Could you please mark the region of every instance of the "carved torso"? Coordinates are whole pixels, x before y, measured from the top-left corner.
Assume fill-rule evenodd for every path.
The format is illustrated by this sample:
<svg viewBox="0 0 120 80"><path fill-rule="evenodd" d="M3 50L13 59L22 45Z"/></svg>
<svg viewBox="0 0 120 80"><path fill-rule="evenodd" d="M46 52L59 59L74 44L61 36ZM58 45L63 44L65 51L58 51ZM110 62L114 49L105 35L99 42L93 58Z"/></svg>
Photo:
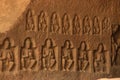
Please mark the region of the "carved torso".
<svg viewBox="0 0 120 80"><path fill-rule="evenodd" d="M72 59L72 50L70 48L66 49L68 48L64 48L63 51L63 55L64 59Z"/></svg>

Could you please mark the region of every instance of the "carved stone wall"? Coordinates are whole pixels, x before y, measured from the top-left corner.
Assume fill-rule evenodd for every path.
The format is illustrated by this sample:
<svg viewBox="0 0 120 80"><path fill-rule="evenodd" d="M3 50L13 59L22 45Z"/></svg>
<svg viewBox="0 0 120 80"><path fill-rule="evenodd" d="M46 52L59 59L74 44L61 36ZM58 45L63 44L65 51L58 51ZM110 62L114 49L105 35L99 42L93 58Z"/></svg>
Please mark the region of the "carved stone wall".
<svg viewBox="0 0 120 80"><path fill-rule="evenodd" d="M120 58L119 54L120 40L120 33L119 24L114 25L114 18L112 17L113 13L109 13L113 10L109 9L106 9L105 7L106 13L101 11L101 9L97 10L97 8L94 8L96 12L87 9L88 6L81 6L84 8L78 8L80 7L82 2L76 1L72 4L72 8L70 5L72 2L72 0L68 4L66 0L62 2L56 0L52 1L46 0L42 1L36 0L29 5L19 20L14 26L15 27L6 33L0 34L0 76L3 76L3 74L8 77L11 76L11 80L13 79L15 75L17 76L16 80L28 80L27 76L28 77L32 80L38 80L36 79L46 80L50 79L51 80L68 80L66 79L75 80L80 80L78 79L87 80L94 80L98 78L105 77L115 77L114 73L120 76L118 73L120 73L120 72L116 73L114 71L120 68L119 65ZM89 78L83 78L87 76Z"/></svg>

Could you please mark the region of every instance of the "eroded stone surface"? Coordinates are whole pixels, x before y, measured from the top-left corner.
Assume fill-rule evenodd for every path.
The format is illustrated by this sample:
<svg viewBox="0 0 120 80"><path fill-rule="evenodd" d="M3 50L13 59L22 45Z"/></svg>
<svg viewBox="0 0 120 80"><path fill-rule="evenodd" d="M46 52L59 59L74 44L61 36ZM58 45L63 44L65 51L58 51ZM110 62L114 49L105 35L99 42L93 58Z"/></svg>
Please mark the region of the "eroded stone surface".
<svg viewBox="0 0 120 80"><path fill-rule="evenodd" d="M14 8L19 10L16 15L10 17L10 19L14 19L13 24L11 20L12 29L8 30L11 26L7 24L8 29L6 26L2 32L7 30L8 32L0 34L0 45L1 43L0 50L0 78L4 80L40 80L79 80L95 80L99 78L106 77L110 78L115 77L120 77L119 72L120 74L120 56L119 52L120 42L119 15L119 11L118 7L120 6L118 0L91 0L92 1L86 0L80 0L82 1L74 0L68 0L70 1L65 0L59 1L61 0L34 0L29 3L29 1L23 2L27 7L21 8ZM16 16L20 16L18 20L14 20L18 17ZM2 19L1 23L5 24ZM15 3L21 3L19 2L14 3L18 6L19 5ZM8 13L4 14L8 16ZM7 7L9 8L13 6Z"/></svg>
<svg viewBox="0 0 120 80"><path fill-rule="evenodd" d="M21 1L17 0L9 0L11 1L5 0L0 0L0 32L5 32L9 30L18 19L22 14L25 10L27 6L30 2L30 0L19 0Z"/></svg>

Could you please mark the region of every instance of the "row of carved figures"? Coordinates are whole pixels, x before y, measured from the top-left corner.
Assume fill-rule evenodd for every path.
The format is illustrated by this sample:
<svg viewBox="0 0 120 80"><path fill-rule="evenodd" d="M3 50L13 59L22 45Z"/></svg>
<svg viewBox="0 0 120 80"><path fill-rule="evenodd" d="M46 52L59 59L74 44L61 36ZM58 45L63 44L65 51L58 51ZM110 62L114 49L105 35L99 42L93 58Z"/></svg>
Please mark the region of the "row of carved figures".
<svg viewBox="0 0 120 80"><path fill-rule="evenodd" d="M43 11L41 11L39 16L38 17L37 24L37 28L35 24L36 23L32 12L33 11L29 10L28 11L26 15L26 30L29 31L34 31L35 29L36 27L37 29L39 31L44 32L59 33L66 34L64 35L71 34L100 34L104 32L109 31L111 28L110 19L106 17L105 16L103 20L100 20L96 15L93 19L93 21L89 16L85 16L83 20L83 23L82 21L78 15L76 14L71 22L70 16L69 16L66 12L63 16L61 20L59 16L56 12L53 12L51 17L49 21L48 18L47 14Z"/></svg>
<svg viewBox="0 0 120 80"><path fill-rule="evenodd" d="M42 45L42 50L41 50L37 52L36 47L33 47L33 45L32 41L30 37L27 37L24 41L24 46L20 47L20 55L16 58L15 58L18 53L19 52L15 52L15 46L10 46L12 45L10 39L8 38L6 38L1 46L0 53L0 70L1 72L8 71L14 71L15 66L19 64L20 66L20 70L25 70L23 71L30 70L30 71L34 70L37 64L41 64L41 66L38 66L43 70L47 70L51 71L58 70L58 65L61 64L60 67L62 71L72 71L73 69L77 69L77 71L79 71L83 72L87 71L90 66L92 66L93 71L96 72L104 72L109 71L110 67L110 60L108 56L110 52L104 49L104 46L101 42L98 46L96 50L92 51L88 50L87 45L88 44L84 41L83 40L80 44L80 46L77 50L79 51L75 52L75 51L70 40L66 40L61 48L60 54L58 51L58 46L54 44L53 40L49 38L45 40L45 42L43 46ZM20 63L17 62L19 62L18 59L20 59ZM78 66L75 66L76 65Z"/></svg>

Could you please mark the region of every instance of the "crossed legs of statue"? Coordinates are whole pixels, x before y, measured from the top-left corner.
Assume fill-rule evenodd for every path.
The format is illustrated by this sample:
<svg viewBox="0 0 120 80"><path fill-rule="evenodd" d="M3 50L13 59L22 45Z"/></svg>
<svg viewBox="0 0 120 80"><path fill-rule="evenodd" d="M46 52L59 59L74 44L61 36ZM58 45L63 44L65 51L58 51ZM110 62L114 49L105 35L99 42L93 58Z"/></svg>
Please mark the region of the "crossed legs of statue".
<svg viewBox="0 0 120 80"><path fill-rule="evenodd" d="M62 65L63 71L70 71L70 69L73 63L73 60L71 59L67 59L69 60L62 59Z"/></svg>
<svg viewBox="0 0 120 80"><path fill-rule="evenodd" d="M70 69L73 63L73 60L72 59L68 59L67 62L68 64L66 68L67 71L70 71Z"/></svg>
<svg viewBox="0 0 120 80"><path fill-rule="evenodd" d="M35 65L36 61L35 59L22 58L21 60L22 64L22 69L24 70L29 69L27 70L32 70L32 67Z"/></svg>
<svg viewBox="0 0 120 80"><path fill-rule="evenodd" d="M95 67L95 72L104 72L104 64L101 62L97 61L96 60L94 65Z"/></svg>
<svg viewBox="0 0 120 80"><path fill-rule="evenodd" d="M42 59L43 63L43 69L46 70L50 70L51 71L54 66L56 62L56 60L54 59L47 60L49 59L45 58L44 58Z"/></svg>
<svg viewBox="0 0 120 80"><path fill-rule="evenodd" d="M82 71L83 69L84 73L88 65L88 61L86 60L83 61L83 66Z"/></svg>
<svg viewBox="0 0 120 80"><path fill-rule="evenodd" d="M56 60L54 59L50 59L50 60L48 64L48 70L52 71L54 69L52 69L54 66L56 62Z"/></svg>
<svg viewBox="0 0 120 80"><path fill-rule="evenodd" d="M9 61L9 63L8 70L6 71L11 71L14 65L14 62L13 61Z"/></svg>
<svg viewBox="0 0 120 80"><path fill-rule="evenodd" d="M28 70L30 70L31 71L36 62L36 60L35 59L31 59L30 62L29 67L28 65Z"/></svg>
<svg viewBox="0 0 120 80"><path fill-rule="evenodd" d="M88 65L88 61L86 60L79 60L79 70L85 72L86 69Z"/></svg>

